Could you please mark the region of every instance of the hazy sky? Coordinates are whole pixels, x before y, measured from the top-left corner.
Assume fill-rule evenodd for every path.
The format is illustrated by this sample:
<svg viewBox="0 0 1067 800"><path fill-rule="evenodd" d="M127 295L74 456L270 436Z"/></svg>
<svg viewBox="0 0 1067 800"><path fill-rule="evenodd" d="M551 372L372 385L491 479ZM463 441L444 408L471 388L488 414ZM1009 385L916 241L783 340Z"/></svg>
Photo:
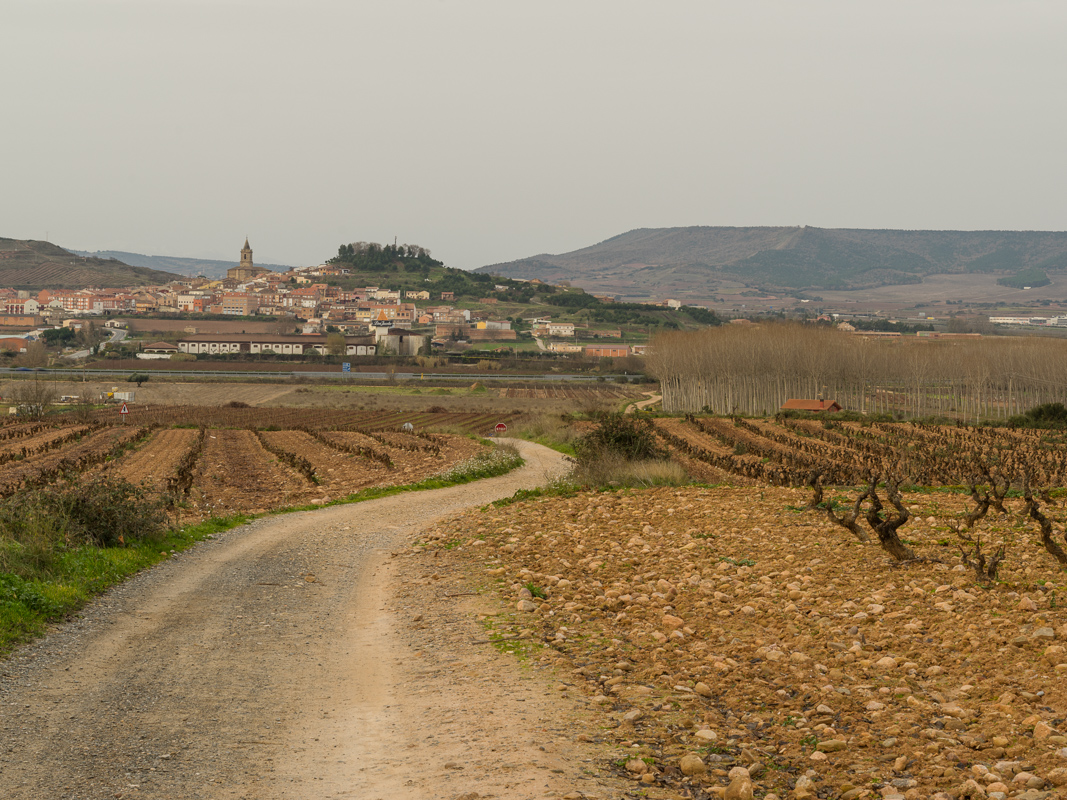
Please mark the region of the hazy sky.
<svg viewBox="0 0 1067 800"><path fill-rule="evenodd" d="M271 2L267 0L0 0L0 237L45 238L70 248L235 259L247 234L258 261L302 265L321 262L343 242L363 240L420 243L451 265L469 268L539 253L569 251L634 228L689 225L814 225L822 227L1064 229L1067 210L1067 2L936 0L882 2L798 0L565 0L423 0Z"/></svg>

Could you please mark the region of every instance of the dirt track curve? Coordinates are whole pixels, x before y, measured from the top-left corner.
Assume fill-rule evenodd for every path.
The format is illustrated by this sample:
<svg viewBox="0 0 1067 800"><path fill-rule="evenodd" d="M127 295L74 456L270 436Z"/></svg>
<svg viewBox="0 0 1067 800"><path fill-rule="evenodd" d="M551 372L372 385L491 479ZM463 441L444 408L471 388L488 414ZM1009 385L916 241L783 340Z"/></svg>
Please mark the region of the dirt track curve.
<svg viewBox="0 0 1067 800"><path fill-rule="evenodd" d="M563 796L579 786L589 796L606 796L581 761L588 759L573 743L574 710L544 690L547 678L476 642L483 633L469 612L485 599L466 596L451 574L429 574L433 562L408 548L417 531L445 515L539 484L562 468L561 456L540 446L517 442L528 464L512 474L463 486L257 520L145 572L88 607L83 615L0 664L0 796L12 800L112 798L446 798Z"/></svg>

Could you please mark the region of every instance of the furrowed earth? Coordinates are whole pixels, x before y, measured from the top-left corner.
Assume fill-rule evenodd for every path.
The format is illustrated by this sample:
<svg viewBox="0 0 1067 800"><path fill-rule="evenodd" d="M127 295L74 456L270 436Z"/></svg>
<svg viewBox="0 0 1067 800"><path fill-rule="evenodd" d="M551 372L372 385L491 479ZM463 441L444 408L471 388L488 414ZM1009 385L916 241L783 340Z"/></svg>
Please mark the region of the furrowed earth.
<svg viewBox="0 0 1067 800"><path fill-rule="evenodd" d="M1003 542L1008 548L999 581L987 588L961 560L950 524L971 507L968 496L951 492L903 493L913 518L899 533L924 561L896 565L874 544L862 544L820 512L801 510L811 495L806 490L747 487L692 487L548 497L466 512L430 528L412 546L434 550L443 563L464 565L473 584L499 597L505 613L485 619L500 647L558 667L558 691L599 710L599 724L574 733L576 740L610 744L610 768L633 779L635 796L750 798L1044 798L1067 792L1067 623L1063 570L1038 544L1036 525L1021 516L1022 500L1007 500L1009 515L990 515L976 527L988 552Z"/></svg>

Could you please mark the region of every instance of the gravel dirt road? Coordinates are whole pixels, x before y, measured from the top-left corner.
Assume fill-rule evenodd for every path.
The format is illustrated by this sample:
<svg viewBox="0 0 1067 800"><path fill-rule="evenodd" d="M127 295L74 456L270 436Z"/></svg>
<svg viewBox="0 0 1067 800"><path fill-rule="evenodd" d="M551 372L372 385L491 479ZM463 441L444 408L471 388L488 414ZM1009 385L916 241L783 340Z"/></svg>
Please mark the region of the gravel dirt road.
<svg viewBox="0 0 1067 800"><path fill-rule="evenodd" d="M528 464L510 475L456 487L259 520L219 536L130 581L86 608L82 615L0 664L0 796L13 800L49 798L430 798L614 796L591 769L592 746L573 743L582 712L547 690L549 676L487 646L474 613L492 602L471 592L459 571L435 570L431 554L417 555L409 547L418 531L449 514L537 485L563 468L561 456L540 446L517 442Z"/></svg>

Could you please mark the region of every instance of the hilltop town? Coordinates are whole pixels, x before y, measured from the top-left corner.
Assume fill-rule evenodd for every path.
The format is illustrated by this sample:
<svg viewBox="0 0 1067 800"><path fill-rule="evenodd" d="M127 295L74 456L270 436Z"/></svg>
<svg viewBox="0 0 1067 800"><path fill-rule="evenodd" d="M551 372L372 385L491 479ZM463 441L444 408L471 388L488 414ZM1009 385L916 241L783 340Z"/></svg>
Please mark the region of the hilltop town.
<svg viewBox="0 0 1067 800"><path fill-rule="evenodd" d="M153 286L22 289L0 288L2 309L0 350L10 355L26 354L35 340L64 344L84 358L107 348L103 328L126 329L142 337L119 346L119 339L112 337L110 355L150 360L189 359L206 356L297 357L312 355L362 358L382 355L413 356L472 350L486 355L522 352L531 356L622 358L643 354L651 331L719 322L704 309L685 307L673 300L660 304L615 304L613 298L592 296L565 286L553 286L536 279L494 279L447 268L418 246L341 245L338 257L324 264L274 271L254 264L252 245L246 239L238 262L221 278L175 276L166 283ZM55 335L56 327L80 333L77 339ZM356 284L369 275L388 285ZM611 311L590 311L590 302Z"/></svg>

